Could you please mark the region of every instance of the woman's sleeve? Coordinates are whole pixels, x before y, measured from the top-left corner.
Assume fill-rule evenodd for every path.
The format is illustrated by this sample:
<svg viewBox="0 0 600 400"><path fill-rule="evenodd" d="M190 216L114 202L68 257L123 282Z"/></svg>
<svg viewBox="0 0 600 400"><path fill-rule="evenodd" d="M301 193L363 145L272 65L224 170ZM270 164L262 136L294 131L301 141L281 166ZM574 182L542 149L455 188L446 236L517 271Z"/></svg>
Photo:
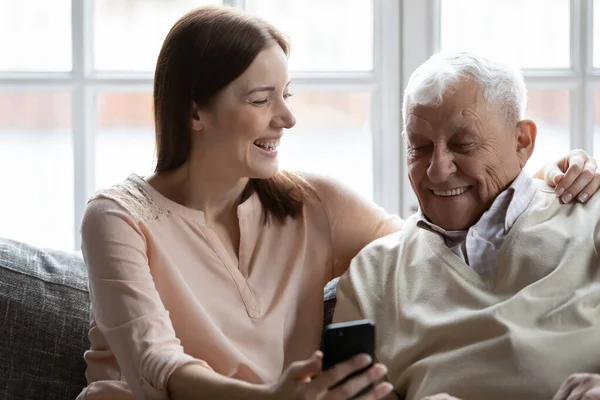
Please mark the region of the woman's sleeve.
<svg viewBox="0 0 600 400"><path fill-rule="evenodd" d="M329 224L333 251L333 278L339 277L347 270L351 260L356 256L361 249L374 240L401 230L404 221L398 216L388 213L373 202L366 199L350 188L331 178L311 174L306 176L307 180L315 190L325 209Z"/></svg>
<svg viewBox="0 0 600 400"><path fill-rule="evenodd" d="M167 385L170 375L180 366L191 363L196 363L210 369L207 364L184 353L181 345L175 334L168 312L165 308L156 289L150 270L147 253L147 243L140 223L114 201L102 197L89 203L82 222L82 249L89 275L89 286L93 314L99 331L103 334L116 358L123 374L136 399L168 399Z"/></svg>

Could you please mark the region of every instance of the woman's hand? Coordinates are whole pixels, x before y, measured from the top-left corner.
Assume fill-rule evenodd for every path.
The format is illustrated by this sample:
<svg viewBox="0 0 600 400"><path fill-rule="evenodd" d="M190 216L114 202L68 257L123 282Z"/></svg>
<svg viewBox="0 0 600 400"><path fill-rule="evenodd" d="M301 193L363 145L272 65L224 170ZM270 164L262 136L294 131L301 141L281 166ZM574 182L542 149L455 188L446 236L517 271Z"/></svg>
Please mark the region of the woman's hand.
<svg viewBox="0 0 600 400"><path fill-rule="evenodd" d="M571 151L565 156L555 163L548 164L543 170L539 171L536 177L543 177L548 184L555 187L555 193L564 203L568 203L574 199L584 204L600 187L600 171L596 159L590 156L582 150L577 149Z"/></svg>
<svg viewBox="0 0 600 400"><path fill-rule="evenodd" d="M561 386L552 400L600 400L600 374L579 373L571 375Z"/></svg>
<svg viewBox="0 0 600 400"><path fill-rule="evenodd" d="M312 357L306 360L293 363L288 367L277 384L270 388L271 399L301 400L347 400L370 384L374 384L374 389L359 398L361 400L375 400L382 399L394 389L391 384L387 382L376 383L385 377L387 370L382 364L376 364L361 374L349 380L335 389L328 390L333 386L350 374L368 366L372 360L366 355L359 355L322 372L322 352L315 352Z"/></svg>

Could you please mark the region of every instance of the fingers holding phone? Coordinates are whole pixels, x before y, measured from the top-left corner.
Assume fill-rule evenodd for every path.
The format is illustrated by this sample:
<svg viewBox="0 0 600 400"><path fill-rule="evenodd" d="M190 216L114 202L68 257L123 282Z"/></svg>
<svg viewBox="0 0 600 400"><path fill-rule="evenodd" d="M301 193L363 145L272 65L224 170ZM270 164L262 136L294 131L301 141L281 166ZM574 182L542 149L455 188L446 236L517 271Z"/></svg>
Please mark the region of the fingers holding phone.
<svg viewBox="0 0 600 400"><path fill-rule="evenodd" d="M336 383L328 388L333 399L381 399L394 389L389 383L380 381L388 374L385 365L372 363L375 356L375 326L369 319L328 325L323 332L323 347L324 357L323 364L324 376L332 375L330 380Z"/></svg>
<svg viewBox="0 0 600 400"><path fill-rule="evenodd" d="M337 364L323 372L320 376L316 377L313 383L317 385L319 391L327 392L322 400L349 400L347 399L376 400L381 399L393 390L392 386L387 382L380 382L385 378L387 371L386 367L381 364L373 364L371 356L364 354L360 354Z"/></svg>
<svg viewBox="0 0 600 400"><path fill-rule="evenodd" d="M392 385L387 382L382 382L387 373L387 369L384 365L369 363L366 370L362 367L357 367L353 359L339 364L324 373L324 376L330 372L333 377L326 379L334 384L329 390L325 399L330 400L345 400L349 399L366 400L378 400L383 398L390 393L393 389ZM359 371L359 375L353 375L351 379L346 379L347 376ZM366 355L361 355L360 357L366 357ZM359 364L364 366L364 363Z"/></svg>
<svg viewBox="0 0 600 400"><path fill-rule="evenodd" d="M358 355L340 363L322 372L322 353L316 352L311 358L291 364L286 370L278 383L270 388L266 399L307 400L346 400L351 398L361 400L380 400L392 391L392 386L386 382L376 384L385 376L386 370L382 364L373 364L371 357L365 354ZM358 397L354 397L362 390L369 385L375 385L372 389ZM360 373L349 380L347 377L357 372Z"/></svg>

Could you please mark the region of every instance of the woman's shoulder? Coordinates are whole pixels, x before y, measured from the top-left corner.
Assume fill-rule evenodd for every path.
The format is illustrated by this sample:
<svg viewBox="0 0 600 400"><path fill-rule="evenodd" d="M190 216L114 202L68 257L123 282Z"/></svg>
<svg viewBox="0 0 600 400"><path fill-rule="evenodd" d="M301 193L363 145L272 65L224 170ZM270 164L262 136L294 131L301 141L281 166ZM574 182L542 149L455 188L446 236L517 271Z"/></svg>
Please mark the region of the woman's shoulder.
<svg viewBox="0 0 600 400"><path fill-rule="evenodd" d="M320 201L327 201L338 196L346 197L350 196L351 197L360 196L357 192L348 185L333 177L318 173L308 172L293 172L304 179L314 191Z"/></svg>
<svg viewBox="0 0 600 400"><path fill-rule="evenodd" d="M393 231L399 230L404 222L396 215L388 214L383 208L351 186L347 183L333 177L315 173L303 173L301 174L314 190L330 216L335 215L346 218L347 217L357 220L373 221L390 220L393 226Z"/></svg>
<svg viewBox="0 0 600 400"><path fill-rule="evenodd" d="M122 182L118 183L106 188L98 190L88 201L86 208L86 214L104 214L117 211L126 213L135 220L146 223L158 219L164 215L168 215L169 211L155 202L142 183L142 178L133 174Z"/></svg>

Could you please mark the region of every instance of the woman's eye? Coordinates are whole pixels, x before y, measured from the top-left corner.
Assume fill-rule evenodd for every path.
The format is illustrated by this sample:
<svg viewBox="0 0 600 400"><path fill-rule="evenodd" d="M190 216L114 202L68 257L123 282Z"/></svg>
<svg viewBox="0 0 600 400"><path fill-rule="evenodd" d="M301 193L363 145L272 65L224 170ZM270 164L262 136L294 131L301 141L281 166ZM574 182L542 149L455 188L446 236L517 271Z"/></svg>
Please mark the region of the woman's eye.
<svg viewBox="0 0 600 400"><path fill-rule="evenodd" d="M283 99L288 99L290 98L295 94L291 93L285 93L283 97L285 98Z"/></svg>
<svg viewBox="0 0 600 400"><path fill-rule="evenodd" d="M267 103L268 101L268 99L262 99L264 100L260 100L252 101L252 104L257 105L263 105Z"/></svg>

